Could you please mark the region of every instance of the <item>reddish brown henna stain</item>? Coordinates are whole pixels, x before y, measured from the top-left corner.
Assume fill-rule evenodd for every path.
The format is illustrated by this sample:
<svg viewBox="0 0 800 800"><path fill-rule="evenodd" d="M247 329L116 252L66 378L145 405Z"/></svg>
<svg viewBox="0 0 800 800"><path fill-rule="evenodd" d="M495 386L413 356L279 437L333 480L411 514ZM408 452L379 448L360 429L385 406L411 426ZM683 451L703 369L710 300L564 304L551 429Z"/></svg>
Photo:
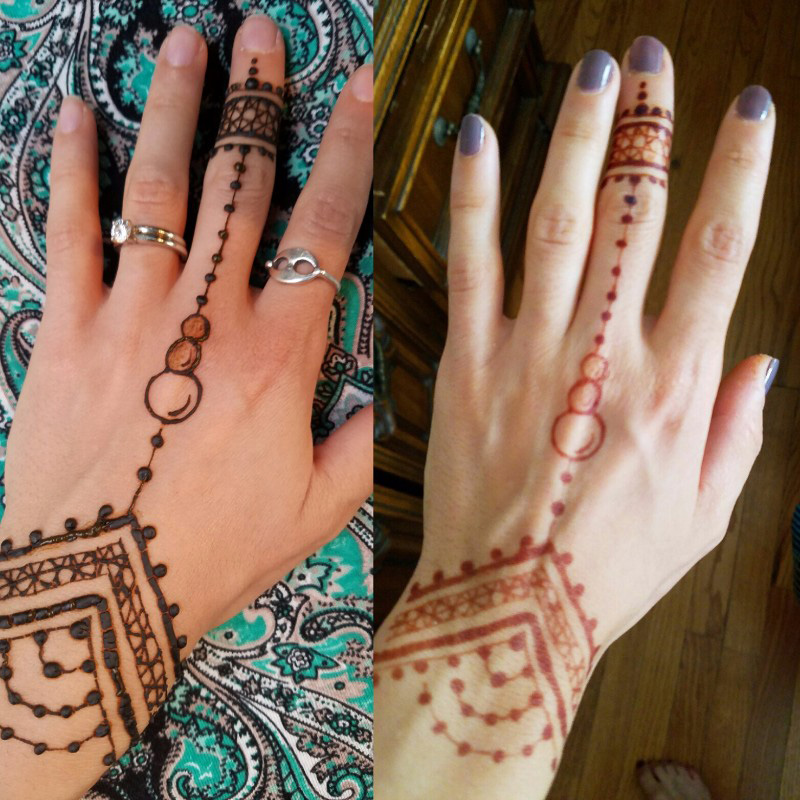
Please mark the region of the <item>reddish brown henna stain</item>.
<svg viewBox="0 0 800 800"><path fill-rule="evenodd" d="M459 756L481 755L498 764L511 757L529 757L550 746L550 766L555 772L563 742L598 650L593 638L597 621L588 617L580 604L584 586L570 582L567 569L573 556L557 551L553 542L557 526L568 509L567 498L576 465L593 457L605 442L606 426L600 413L603 385L611 373L607 348L607 331L619 293L630 226L635 222L638 191L643 182L665 188L671 142L672 112L647 105L646 82L640 83L637 107L620 113L613 136L608 168L601 185L626 183L616 253L591 350L580 360L580 375L567 392L566 409L553 420L551 444L564 463L559 469L559 494L550 502L550 523L542 544L525 535L517 551L508 555L495 548L486 563L463 562L457 575L435 572L429 585L413 584L406 595L404 609L392 619L386 639L388 645L375 654L375 686L384 680L417 682L417 703L430 711L432 732L450 742ZM526 734L513 740L524 742L513 751L495 746L508 732L508 725Z"/></svg>

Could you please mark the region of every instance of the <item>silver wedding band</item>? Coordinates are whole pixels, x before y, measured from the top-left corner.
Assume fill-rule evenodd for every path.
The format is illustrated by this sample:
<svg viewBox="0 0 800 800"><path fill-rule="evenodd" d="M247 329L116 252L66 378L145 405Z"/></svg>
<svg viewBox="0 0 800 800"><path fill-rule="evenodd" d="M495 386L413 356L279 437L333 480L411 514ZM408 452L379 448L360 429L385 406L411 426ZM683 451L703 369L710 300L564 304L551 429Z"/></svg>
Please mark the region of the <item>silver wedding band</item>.
<svg viewBox="0 0 800 800"><path fill-rule="evenodd" d="M329 282L338 293L341 287L340 281L319 266L317 259L311 252L302 248L288 248L278 253L274 259L266 261L265 267L271 271L272 278L282 283L291 284L302 284L320 277ZM299 272L296 267L302 263L309 265L312 270L305 272Z"/></svg>
<svg viewBox="0 0 800 800"><path fill-rule="evenodd" d="M110 240L115 246L120 247L127 243L145 243L163 245L176 251L182 261L186 261L188 254L185 240L176 234L159 227L147 225L135 225L129 220L118 218L112 222Z"/></svg>

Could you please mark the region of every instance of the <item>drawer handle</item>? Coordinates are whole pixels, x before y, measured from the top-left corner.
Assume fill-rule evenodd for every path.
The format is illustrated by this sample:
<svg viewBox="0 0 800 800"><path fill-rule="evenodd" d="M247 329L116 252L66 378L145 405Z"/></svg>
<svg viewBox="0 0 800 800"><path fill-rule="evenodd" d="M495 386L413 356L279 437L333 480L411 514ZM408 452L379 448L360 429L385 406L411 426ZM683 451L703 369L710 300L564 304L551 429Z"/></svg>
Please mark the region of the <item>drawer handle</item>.
<svg viewBox="0 0 800 800"><path fill-rule="evenodd" d="M475 85L466 105L465 114L475 113L479 110L486 82L486 74L482 51L483 44L474 28L470 27L465 36L465 47L476 72ZM448 120L440 115L434 122L433 131L433 138L438 147L443 147L450 138L457 136L459 129L459 124Z"/></svg>

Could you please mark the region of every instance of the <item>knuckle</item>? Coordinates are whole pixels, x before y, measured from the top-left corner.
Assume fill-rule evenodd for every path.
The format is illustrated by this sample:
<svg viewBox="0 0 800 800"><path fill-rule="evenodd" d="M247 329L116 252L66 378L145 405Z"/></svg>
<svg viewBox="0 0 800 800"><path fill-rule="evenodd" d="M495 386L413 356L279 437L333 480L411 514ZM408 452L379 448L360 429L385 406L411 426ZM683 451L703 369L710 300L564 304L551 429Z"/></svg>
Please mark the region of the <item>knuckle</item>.
<svg viewBox="0 0 800 800"><path fill-rule="evenodd" d="M179 179L167 170L153 165L141 165L132 167L125 189L125 199L140 209L152 209L158 211L166 209L173 210L176 206L185 201L187 191L185 180Z"/></svg>
<svg viewBox="0 0 800 800"><path fill-rule="evenodd" d="M764 164L764 157L760 150L756 147L741 143L735 146L725 149L721 154L724 162L736 168L737 170L750 173L760 172Z"/></svg>
<svg viewBox="0 0 800 800"><path fill-rule="evenodd" d="M77 223L73 220L68 223L61 223L57 224L49 223L46 228L46 245L48 257L63 256L70 253L83 252L101 252L101 240L99 236L87 230L85 225Z"/></svg>
<svg viewBox="0 0 800 800"><path fill-rule="evenodd" d="M372 153L372 131L361 126L339 122L340 123L330 127L325 134L329 142L333 142L336 149L344 154L367 152Z"/></svg>
<svg viewBox="0 0 800 800"><path fill-rule="evenodd" d="M696 250L704 267L716 268L723 268L742 261L746 248L746 238L741 223L729 220L712 220L702 225L699 229L696 241Z"/></svg>
<svg viewBox="0 0 800 800"><path fill-rule="evenodd" d="M563 204L557 203L551 205L547 205L540 209L534 209L531 215L529 230L530 241L546 248L554 248L558 249L575 245L579 240L581 233L581 227L575 213Z"/></svg>
<svg viewBox="0 0 800 800"><path fill-rule="evenodd" d="M653 382L645 398L646 407L645 412L651 422L662 436L671 437L678 433L683 427L694 398L695 388L700 380L701 365L687 358L682 358L667 365Z"/></svg>
<svg viewBox="0 0 800 800"><path fill-rule="evenodd" d="M475 188L461 187L457 189L454 187L451 193L450 205L451 211L460 212L479 212L483 210L487 204L486 193Z"/></svg>
<svg viewBox="0 0 800 800"><path fill-rule="evenodd" d="M299 204L301 208L301 217L309 228L324 239L347 240L355 235L359 221L357 209L352 199L346 196L341 192L330 189L311 191L303 202Z"/></svg>
<svg viewBox="0 0 800 800"><path fill-rule="evenodd" d="M585 115L581 115L562 120L555 134L557 138L562 139L568 142L575 142L582 145L587 143L594 144L598 141L598 127L593 119Z"/></svg>

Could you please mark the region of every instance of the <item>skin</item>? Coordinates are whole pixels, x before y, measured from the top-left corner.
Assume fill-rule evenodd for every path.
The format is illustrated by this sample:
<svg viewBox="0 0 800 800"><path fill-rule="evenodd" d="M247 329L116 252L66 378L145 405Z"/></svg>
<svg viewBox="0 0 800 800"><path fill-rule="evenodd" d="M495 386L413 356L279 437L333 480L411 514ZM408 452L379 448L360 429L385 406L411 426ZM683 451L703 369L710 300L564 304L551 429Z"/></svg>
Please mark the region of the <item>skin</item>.
<svg viewBox="0 0 800 800"><path fill-rule="evenodd" d="M190 420L164 429L166 444L155 456L152 479L136 503L140 522L158 527L151 561L169 566L160 583L166 597L181 606L175 629L189 639L183 657L201 635L230 616L342 529L372 488L371 409L357 413L319 446L313 446L309 425L315 385L325 350L333 288L321 279L296 287L269 281L263 292L250 289L247 281L269 208L275 172L273 160L249 156L207 313L213 327L197 371L204 388L202 403ZM67 516L90 524L103 502L124 513L137 484L136 470L150 458L150 438L159 426L144 408L146 380L163 367L165 350L177 336L181 320L192 312L222 226L236 152L220 152L209 162L194 242L186 265L165 247L130 245L121 248L118 278L111 290L103 286L98 194L97 138L93 114L76 98L66 98L82 112L79 126L71 132L56 127L51 170L51 202L47 226L48 280L46 309L9 440L6 474L8 505L0 530L16 546L27 543L28 531L61 532ZM372 69L365 65L343 87L307 185L301 193L279 249L299 245L312 251L329 273L341 278L368 201L372 171ZM161 48L126 186L121 216L182 233L186 219L189 163L207 57L206 44L189 27L197 50L187 65L171 66ZM0 742L3 797L54 800L79 797L105 770L100 761L108 747L84 746L78 754L50 753L35 757L29 748L14 741ZM234 42L231 81L243 82L252 57L258 57L259 78L280 86L284 80L284 43L276 25L266 17L248 19ZM68 729L48 730L49 717L39 722L39 737L69 741ZM35 664L16 666L20 690L30 687ZM37 684L41 701L59 705L57 689ZM137 707L137 719L147 719L147 711ZM0 602L0 615L15 610Z"/></svg>
<svg viewBox="0 0 800 800"><path fill-rule="evenodd" d="M684 234L665 305L656 320L643 318L643 303L664 223L667 192L645 182L637 189L636 224L629 225L622 277L604 347L610 366L599 409L606 426L605 442L593 457L576 465L564 512L550 529L563 463L554 450L550 433L595 336L609 283L609 265L616 262L624 188L612 182L598 191L615 111L635 106L640 81L647 79L650 105L673 109L673 66L667 53L659 75L631 73L627 55L602 91L587 94L577 87L575 70L561 109L542 180L530 212L522 304L516 320L502 314L503 275L499 236L499 157L496 137L486 123L484 145L476 155L454 157L451 200L452 223L448 267L450 306L448 338L438 375L425 481L424 546L412 584L431 585L437 572L457 576L461 563L487 564L495 547L504 554L516 552L522 536L552 543L557 552L572 554L567 570L573 585L581 584L580 606L594 623L595 652L578 678L580 694L603 651L635 623L707 552L722 541L733 507L760 448L767 355L748 357L721 380L724 339L756 233L775 126L774 108L762 123L739 118L733 104L723 119L698 201ZM409 590L377 634L376 659L376 795L385 800L451 796L545 798L566 737L557 731L529 757L495 760L474 754L457 755L457 740L486 741L508 753L520 752L533 730L534 711L520 723L482 727L447 704L451 671L435 659L394 677L382 661L400 643L417 641L418 634L397 637L398 624L415 603ZM464 658L459 668L474 708L501 711L519 701ZM425 633L459 637L467 623L456 617ZM546 620L550 611L530 596L512 607ZM433 713L450 721L449 738L433 733ZM476 618L488 623L505 613L501 607ZM569 729L578 701L566 710ZM562 665L554 663L555 678L563 681Z"/></svg>

